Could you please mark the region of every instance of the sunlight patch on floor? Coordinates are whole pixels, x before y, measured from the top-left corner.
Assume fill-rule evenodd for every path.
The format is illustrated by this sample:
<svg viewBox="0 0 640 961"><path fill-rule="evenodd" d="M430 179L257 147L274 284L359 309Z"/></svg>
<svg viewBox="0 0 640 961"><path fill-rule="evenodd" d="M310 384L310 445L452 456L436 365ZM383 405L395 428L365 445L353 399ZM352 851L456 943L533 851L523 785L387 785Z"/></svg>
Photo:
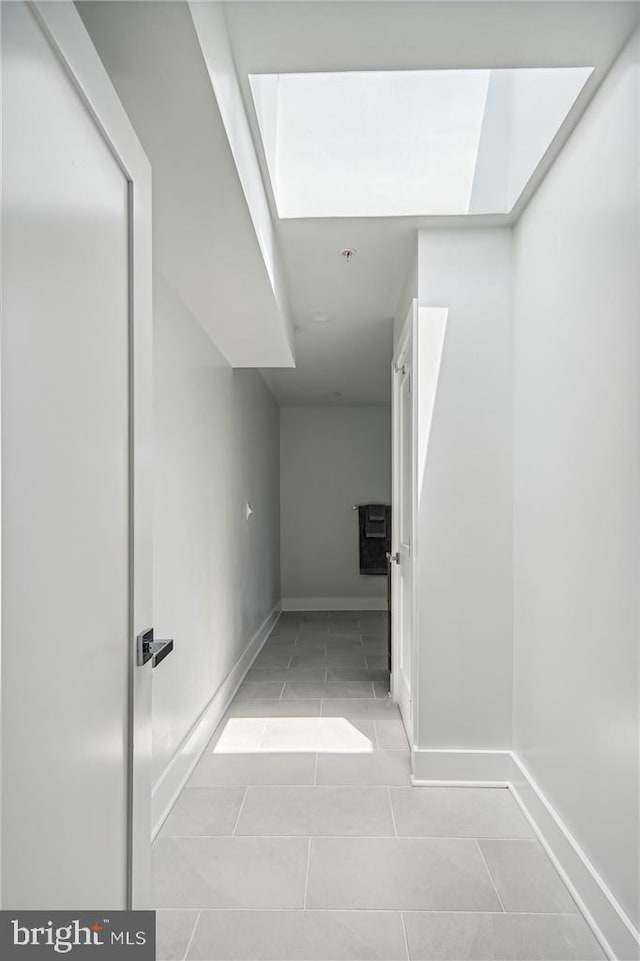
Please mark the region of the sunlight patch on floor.
<svg viewBox="0 0 640 961"><path fill-rule="evenodd" d="M281 717L277 718L231 718L226 721L213 749L213 754L224 754L302 752L359 754L373 752L374 746L371 739L359 730L356 723L340 717Z"/></svg>

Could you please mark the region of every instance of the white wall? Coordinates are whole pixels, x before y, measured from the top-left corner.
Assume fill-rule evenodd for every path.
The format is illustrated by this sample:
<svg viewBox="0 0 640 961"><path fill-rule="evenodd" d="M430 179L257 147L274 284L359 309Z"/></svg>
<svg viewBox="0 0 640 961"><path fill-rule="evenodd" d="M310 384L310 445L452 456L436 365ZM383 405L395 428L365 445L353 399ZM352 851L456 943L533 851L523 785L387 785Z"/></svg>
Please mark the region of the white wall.
<svg viewBox="0 0 640 961"><path fill-rule="evenodd" d="M393 321L393 334L394 352L397 348L407 320L408 313L413 301L418 298L418 232L416 231L414 244L411 253L410 264L395 311Z"/></svg>
<svg viewBox="0 0 640 961"><path fill-rule="evenodd" d="M514 746L538 784L629 915L638 923L638 639L639 635L638 540L640 473L640 393L638 379L638 326L640 315L640 219L638 141L639 42L637 37L610 74L521 219L515 233L515 402L514 529L515 647Z"/></svg>
<svg viewBox="0 0 640 961"><path fill-rule="evenodd" d="M79 4L82 16L151 163L153 179L154 330L154 625L157 637L175 637L175 652L154 672L153 709L154 773L155 786L189 731L279 599L279 410L258 371L233 370L206 331L238 362L256 363L245 352L286 343L279 314L276 332L263 324L260 338L254 336L255 317L273 317L272 286L278 287L275 249L256 268L254 231L189 9L183 4ZM180 758L154 800L155 826L194 759L193 745ZM237 681L233 675L207 718L211 725ZM244 515L247 500L256 512L249 521ZM237 276L229 266L232 260L244 265ZM198 18L204 40L207 23ZM219 54L227 64L223 38ZM240 244L246 256L233 258Z"/></svg>
<svg viewBox="0 0 640 961"><path fill-rule="evenodd" d="M422 230L419 235L419 304L448 308L447 327L424 476L418 479L419 517L417 557L419 602L418 625L420 707L417 722L418 748L509 748L511 739L512 620L511 545L511 365L510 292L512 241L509 229L471 230Z"/></svg>
<svg viewBox="0 0 640 961"><path fill-rule="evenodd" d="M511 210L534 171L538 160L543 157L592 72L591 67L574 67L561 70L546 68L514 70L511 75L510 126L506 209Z"/></svg>
<svg viewBox="0 0 640 961"><path fill-rule="evenodd" d="M293 366L293 324L285 281L283 264L241 92L226 25L222 2L189 3L189 8L233 157L269 279L282 321L282 330L272 329L271 340L280 342L282 366Z"/></svg>
<svg viewBox="0 0 640 961"><path fill-rule="evenodd" d="M220 5L199 4L197 34L188 2L95 2L77 3L79 12L134 126L152 166L154 189L154 217L162 219L163 228L155 238L154 259L221 351L234 367L293 366L290 323L281 276L278 249L264 203L263 191L247 141L246 117L241 114L235 73L230 58ZM233 158L242 156L240 172ZM234 130L230 143L227 128Z"/></svg>
<svg viewBox="0 0 640 961"><path fill-rule="evenodd" d="M592 72L592 67L573 66L492 70L490 79L476 164L470 211L476 213L511 210L567 117Z"/></svg>
<svg viewBox="0 0 640 961"><path fill-rule="evenodd" d="M154 615L157 635L175 637L175 651L154 673L153 707L154 781L159 778L187 733L243 652L255 632L279 600L279 418L276 404L258 372L232 370L198 323L157 271L155 279L154 363ZM247 501L256 513L248 520L244 514Z"/></svg>
<svg viewBox="0 0 640 961"><path fill-rule="evenodd" d="M351 606L363 609L386 606L386 577L358 574L358 518L351 506L371 502L391 503L391 426L390 409L381 407L326 407L322 408L282 408L281 413L281 562L283 603L287 606L314 609Z"/></svg>
<svg viewBox="0 0 640 961"><path fill-rule="evenodd" d="M495 211L504 211L508 209L507 193L511 147L513 70L492 70L488 87L481 134L478 146L474 179L469 208L469 212L476 213ZM540 158L534 155L534 164Z"/></svg>

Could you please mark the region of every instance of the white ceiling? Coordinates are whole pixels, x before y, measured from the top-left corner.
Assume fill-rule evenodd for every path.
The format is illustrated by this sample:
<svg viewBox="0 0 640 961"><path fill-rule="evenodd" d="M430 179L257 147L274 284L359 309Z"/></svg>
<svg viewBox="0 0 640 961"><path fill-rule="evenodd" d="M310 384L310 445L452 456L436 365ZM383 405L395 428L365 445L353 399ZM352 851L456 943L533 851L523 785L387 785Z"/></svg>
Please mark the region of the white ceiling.
<svg viewBox="0 0 640 961"><path fill-rule="evenodd" d="M415 259L416 231L423 225L482 225L511 222L518 216L637 22L640 6L637 2L458 2L451 0L436 2L346 2L292 0L288 2L237 2L223 4L233 55L281 253L294 326L297 367L264 370L264 375L280 403L288 405L389 404L392 324L405 280ZM453 68L496 68L594 65L593 74L511 215L434 218L412 217L277 220L249 84L249 74L296 72L410 70ZM154 218L162 227L155 237L155 262L231 363L254 365L274 351L266 364L287 364L287 341L187 2L109 2L78 3L77 5L154 167ZM313 310L327 310L334 316L330 323L315 326L309 319ZM358 255L348 264L339 254L342 247L355 247Z"/></svg>
<svg viewBox="0 0 640 961"><path fill-rule="evenodd" d="M295 334L296 368L267 372L266 379L282 405L388 405L390 401L390 372L392 349L392 321L402 287L409 269L415 242L415 230L408 229L404 218L317 219L283 220L279 224L280 245L289 285L289 298L296 328ZM330 323L318 324L310 320L313 310L326 310L334 315ZM348 263L339 253L345 247L355 248L356 254ZM335 398L327 396L332 391L339 391L343 397Z"/></svg>
<svg viewBox="0 0 640 961"><path fill-rule="evenodd" d="M465 225L514 222L552 162L638 20L638 3L596 2L352 2L268 2L232 2L224 5L230 41L283 257L295 327L296 369L264 371L265 377L282 405L381 404L389 403L392 323L412 260L417 228L431 224ZM278 220L249 85L249 74L336 71L421 70L443 68L498 68L593 65L592 76L511 216L450 218L404 217ZM329 324L315 325L308 319L314 310L329 310L335 317ZM345 247L356 247L357 256L347 264L338 252Z"/></svg>

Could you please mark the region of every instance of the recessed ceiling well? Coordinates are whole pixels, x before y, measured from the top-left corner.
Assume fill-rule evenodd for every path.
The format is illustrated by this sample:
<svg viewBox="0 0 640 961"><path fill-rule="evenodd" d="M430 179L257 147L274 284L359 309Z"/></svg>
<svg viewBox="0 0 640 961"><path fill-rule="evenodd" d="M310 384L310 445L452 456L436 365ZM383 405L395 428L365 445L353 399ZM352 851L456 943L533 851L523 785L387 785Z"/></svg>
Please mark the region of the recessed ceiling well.
<svg viewBox="0 0 640 961"><path fill-rule="evenodd" d="M265 377L281 404L290 406L343 405L385 405L389 404L393 342L391 318L402 324L408 298L416 283L416 232L422 229L470 229L514 225L544 178L639 20L640 4L632 2L567 2L448 0L357 2L272 2L224 2L223 7L233 55L282 254L292 312L296 322L296 369L265 371ZM343 140L329 150L329 135L307 105L300 103L302 149L294 199L310 216L291 215L284 195L275 199L272 187L283 183L283 155L275 165L276 139L268 120L269 107L279 110L273 89L256 92L264 77L341 77L348 80L462 70L490 74L474 164L469 213L436 215L417 208L412 196L402 209L397 202L403 196L394 180L385 182L377 156L372 172L358 162L359 177L379 177L377 217L360 203L363 193L374 196L364 181L344 189L344 172L334 166L329 186L340 188L337 197L318 194L311 173L334 158L353 161ZM426 169L412 147L421 138L423 123L400 132L395 140L380 136L386 157L399 155L410 172ZM594 67L582 89L567 72L567 99L538 95L543 85L553 85L557 69ZM384 99L372 104L344 95L336 97L339 111L350 109L355 126L368 117L378 122ZM526 97L522 84L512 106L504 82L515 67L537 80ZM335 322L319 325L309 322L313 309L332 310ZM359 250L348 265L338 253L347 244ZM534 171L525 161L532 156L528 135L538 144ZM499 109L499 95L510 116L509 126ZM332 401L326 394L334 388L344 397ZM510 200L529 177L513 208ZM486 184L482 197L474 189L474 182ZM333 118L318 104L322 122ZM511 157L505 138L511 133ZM370 123L364 133L375 133Z"/></svg>
<svg viewBox="0 0 640 961"><path fill-rule="evenodd" d="M369 71L252 75L249 79L277 209L280 218L445 215L510 212L591 74L592 67Z"/></svg>

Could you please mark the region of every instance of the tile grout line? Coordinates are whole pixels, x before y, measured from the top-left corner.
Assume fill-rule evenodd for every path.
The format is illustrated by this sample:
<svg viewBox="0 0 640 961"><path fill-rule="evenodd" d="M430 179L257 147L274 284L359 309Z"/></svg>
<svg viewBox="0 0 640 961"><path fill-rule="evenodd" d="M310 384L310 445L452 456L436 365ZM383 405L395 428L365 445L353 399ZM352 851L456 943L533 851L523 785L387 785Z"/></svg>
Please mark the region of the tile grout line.
<svg viewBox="0 0 640 961"><path fill-rule="evenodd" d="M408 938L404 914L404 911L400 911L401 920L403 932L406 953L407 961L410 961L410 954L409 949Z"/></svg>
<svg viewBox="0 0 640 961"><path fill-rule="evenodd" d="M341 841L348 840L387 841L391 840L418 841L426 840L461 841L472 842L478 840L470 837L432 835L350 834L317 834L312 836L324 840L332 840ZM179 839L228 839L235 836L232 834L166 834L161 837L166 840ZM242 838L277 840L285 839L289 840L309 837L305 834L250 834L236 836ZM573 912L569 912L483 911L471 913L491 913L526 914L543 915L554 914L572 916L582 916ZM249 785L253 787L285 788L298 787L313 788L314 784L268 784L266 785ZM386 787L382 785L366 785L322 784L317 786L326 788L379 787ZM487 838L484 840L514 840L518 841L523 839L505 839ZM414 909L419 912L424 909Z"/></svg>
<svg viewBox="0 0 640 961"><path fill-rule="evenodd" d="M394 831L395 837L398 838L399 836L398 834L396 821L390 791L390 786L386 787L388 801L391 813L391 815Z"/></svg>
<svg viewBox="0 0 640 961"><path fill-rule="evenodd" d="M308 840L307 856L307 860L305 880L304 896L303 901L303 909L301 910L306 910L307 901L307 897L309 877L310 864L311 846L312 839L310 836Z"/></svg>
<svg viewBox="0 0 640 961"><path fill-rule="evenodd" d="M464 910L452 909L421 909L411 908L407 909L389 908L350 908L312 908L307 910L317 913L328 913L348 911L361 914L372 913L399 914L399 913L425 915L436 914L491 916L503 917L503 912L495 911ZM206 906L202 908L193 907L187 908L183 906L175 907L164 907L154 908L157 912L166 911L177 911L182 912L191 910L199 913L208 912L242 912L257 911L282 912L300 912L302 908L280 907L263 908L247 907L216 907ZM572 918L582 918L582 915L571 912L528 912L520 911L507 913L515 917L521 916L551 918L563 917Z"/></svg>
<svg viewBox="0 0 640 961"><path fill-rule="evenodd" d="M185 952L183 961L186 961L193 942L198 925L202 914L202 910L198 910L193 929L190 936Z"/></svg>
<svg viewBox="0 0 640 961"><path fill-rule="evenodd" d="M248 792L250 786L246 786L245 790L241 804L238 813L232 832L230 836L235 838L237 828L239 823L241 814L244 807Z"/></svg>
<svg viewBox="0 0 640 961"><path fill-rule="evenodd" d="M479 842L479 838L474 838L475 842L481 858L489 877L499 902L502 912L506 914L507 913L496 885Z"/></svg>
<svg viewBox="0 0 640 961"><path fill-rule="evenodd" d="M314 786L317 786L317 775L319 763L319 752L316 752L315 764L314 773Z"/></svg>

